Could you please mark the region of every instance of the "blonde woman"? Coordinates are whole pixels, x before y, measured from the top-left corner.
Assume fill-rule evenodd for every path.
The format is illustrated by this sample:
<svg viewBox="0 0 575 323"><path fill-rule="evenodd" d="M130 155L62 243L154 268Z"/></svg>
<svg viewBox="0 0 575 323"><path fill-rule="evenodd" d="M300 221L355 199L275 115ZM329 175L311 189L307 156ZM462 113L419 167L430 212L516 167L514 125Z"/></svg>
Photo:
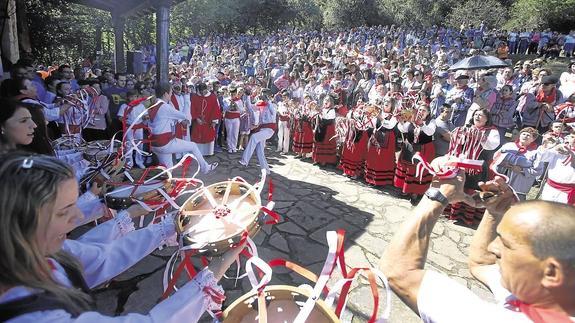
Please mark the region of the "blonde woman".
<svg viewBox="0 0 575 323"><path fill-rule="evenodd" d="M14 152L0 155L0 208L2 212L0 219L0 258L0 322L21 322L196 322L208 307L214 304L211 297L203 291L206 286L223 294L217 282L242 248L237 248L220 258L215 259L190 282L185 285L171 297L155 306L148 314L129 314L119 317L108 317L97 312L89 294L90 288L106 282L138 262L175 233L173 220L169 216L161 222L133 232L119 239L104 243L87 239L83 241L68 240L66 237L82 216L77 206L78 186L70 167L53 157ZM90 230L106 230L111 228L102 225Z"/></svg>

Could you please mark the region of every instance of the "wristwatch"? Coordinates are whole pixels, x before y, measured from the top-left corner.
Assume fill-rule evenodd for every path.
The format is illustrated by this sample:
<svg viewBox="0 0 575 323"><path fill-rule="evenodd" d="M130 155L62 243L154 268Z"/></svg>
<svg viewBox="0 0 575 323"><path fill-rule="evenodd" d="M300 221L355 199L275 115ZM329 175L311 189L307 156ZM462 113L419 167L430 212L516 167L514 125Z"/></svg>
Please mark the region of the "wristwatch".
<svg viewBox="0 0 575 323"><path fill-rule="evenodd" d="M449 203L448 199L441 193L439 189L435 188L431 187L433 188L429 188L425 193L425 196L431 200L436 201L440 203L444 206L447 206Z"/></svg>

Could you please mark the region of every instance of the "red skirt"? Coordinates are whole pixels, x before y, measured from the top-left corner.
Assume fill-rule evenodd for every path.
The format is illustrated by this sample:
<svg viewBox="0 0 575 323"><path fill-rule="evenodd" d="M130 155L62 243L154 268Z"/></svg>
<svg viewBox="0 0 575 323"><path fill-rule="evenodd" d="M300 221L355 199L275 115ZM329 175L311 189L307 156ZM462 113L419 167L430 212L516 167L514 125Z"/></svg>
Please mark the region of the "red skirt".
<svg viewBox="0 0 575 323"><path fill-rule="evenodd" d="M402 192L406 194L414 194L423 195L428 188L432 180L432 175L424 169L421 176L416 176L416 165L400 158L397 163L394 180L394 186L402 189ZM426 161L431 162L435 155L435 151L433 141L422 145L420 154L424 157Z"/></svg>
<svg viewBox="0 0 575 323"><path fill-rule="evenodd" d="M315 142L313 148L312 158L315 163L326 164L337 164L337 144L335 136L335 124L332 123L326 126L326 132L324 137L321 142Z"/></svg>
<svg viewBox="0 0 575 323"><path fill-rule="evenodd" d="M444 211L444 214L447 215L450 220L461 221L470 226L477 225L481 220L485 212L485 208L477 208L470 206L463 202L459 202L452 205L448 205ZM466 194L472 195L474 192L474 190L466 190Z"/></svg>
<svg viewBox="0 0 575 323"><path fill-rule="evenodd" d="M392 185L393 183L396 164L395 159L395 152L396 148L395 133L389 130L386 134L386 144L378 147L376 144L370 144L367 154L365 172L365 181L370 184L383 186L386 185Z"/></svg>
<svg viewBox="0 0 575 323"><path fill-rule="evenodd" d="M303 154L312 152L313 148L314 135L313 130L311 126L308 122L303 122L300 129L295 128L293 132L293 148L292 146L294 152L299 154ZM296 123L300 121L296 121Z"/></svg>
<svg viewBox="0 0 575 323"><path fill-rule="evenodd" d="M358 142L354 142L350 144L344 143L340 163L340 167L346 175L351 176L357 176L361 174L366 157L368 139L368 135L366 131L363 131L360 139Z"/></svg>

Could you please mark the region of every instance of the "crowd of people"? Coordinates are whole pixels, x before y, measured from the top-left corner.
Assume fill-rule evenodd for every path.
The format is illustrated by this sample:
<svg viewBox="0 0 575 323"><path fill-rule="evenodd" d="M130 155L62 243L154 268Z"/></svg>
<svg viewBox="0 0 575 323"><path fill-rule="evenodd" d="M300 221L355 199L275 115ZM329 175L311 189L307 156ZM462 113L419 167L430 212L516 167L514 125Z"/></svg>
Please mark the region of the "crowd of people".
<svg viewBox="0 0 575 323"><path fill-rule="evenodd" d="M334 165L350 178L381 187L393 187L416 205L415 216L400 232L382 259L382 268L400 297L430 322L440 317L433 296L418 296L417 292L427 295L443 280L422 271L429 237L417 232L416 227L431 228L441 213L469 225L479 224L473 259L478 279L490 286L498 275L491 270L495 263L487 245L504 243L504 236L513 234L522 203L508 211L512 199L526 200L533 185L543 185L540 199L551 202L531 202L535 210L559 209L566 227L532 228L546 240L561 228L561 242L529 252L543 264L572 278L573 253L557 255L573 244L575 190L575 62L571 61L560 75L547 68L545 57L572 56L575 40L573 32L567 35L547 31L489 32L469 25L456 30L439 27L422 30L385 26L356 28L346 31L297 33L284 31L268 36L192 37L171 50L169 82L154 83L153 66L143 76L114 73L107 69L63 65L39 71L34 61L23 59L12 67L11 77L0 84L1 149L8 152L0 156L2 227L6 229L0 252L5 261L0 268L0 319L15 322L64 318L81 322L101 319L90 302L87 291L127 269L174 235L174 221L167 216L162 222L136 230L132 221L148 212L136 204L76 240L65 239L69 231L104 215L100 206L101 188L96 182L80 188L77 180L89 169L82 160L73 160L56 144L63 139L81 142L118 139L126 170L160 164L171 168L185 153L193 154L203 174L217 171L218 164L205 161L215 154L242 154L239 163L247 168L255 151L260 168L271 174L264 150L270 143L275 152L310 160L319 167ZM182 317L198 319L210 301L203 302L205 286L215 286L242 248L235 248L211 265L169 299L157 305L148 316L128 315L125 320L175 321ZM573 316L573 303L565 295L574 290L572 280L545 272L546 278L555 280L539 298L513 285L515 278L507 276L503 287L530 304L552 298L552 309ZM449 67L463 58L488 52L509 62L507 67L450 71ZM460 169L458 177L438 178L432 159ZM539 53L541 58L512 62L509 53ZM470 197L487 190L495 194L491 201ZM395 269L388 266L401 256L412 258ZM495 239L495 227L501 222L508 229ZM512 275L514 263L509 263L499 275ZM417 277L402 281L401 267ZM39 297L35 290L47 291Z"/></svg>

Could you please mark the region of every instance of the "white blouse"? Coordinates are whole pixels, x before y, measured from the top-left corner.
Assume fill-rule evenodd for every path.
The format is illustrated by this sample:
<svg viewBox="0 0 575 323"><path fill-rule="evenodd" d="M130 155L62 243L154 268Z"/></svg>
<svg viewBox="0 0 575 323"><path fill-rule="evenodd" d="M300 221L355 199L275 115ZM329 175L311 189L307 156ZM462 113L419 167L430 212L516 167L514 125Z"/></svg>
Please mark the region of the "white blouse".
<svg viewBox="0 0 575 323"><path fill-rule="evenodd" d="M154 250L175 233L174 223L172 217L168 217L160 223L151 225L111 241L107 241L106 235L99 231L109 230L116 224L112 221L96 227L80 239L76 240L65 240L63 249L76 257L84 267L84 277L89 287L94 287L111 279L128 269ZM134 322L142 323L151 322L197 322L208 307L213 306L211 299L202 292L205 286L209 286L223 292L217 284L211 271L204 269L191 281L181 288L169 298L156 305L148 314L137 314L133 313L116 317L111 317L92 311L83 313L75 318L64 310L50 310L33 312L19 316L8 321L9 323L72 322L76 323ZM0 303L11 301L36 293L38 291L22 286L18 286L10 289L0 296ZM53 277L62 285L71 287L71 283L67 277L65 271L56 261L49 259L54 266Z"/></svg>

